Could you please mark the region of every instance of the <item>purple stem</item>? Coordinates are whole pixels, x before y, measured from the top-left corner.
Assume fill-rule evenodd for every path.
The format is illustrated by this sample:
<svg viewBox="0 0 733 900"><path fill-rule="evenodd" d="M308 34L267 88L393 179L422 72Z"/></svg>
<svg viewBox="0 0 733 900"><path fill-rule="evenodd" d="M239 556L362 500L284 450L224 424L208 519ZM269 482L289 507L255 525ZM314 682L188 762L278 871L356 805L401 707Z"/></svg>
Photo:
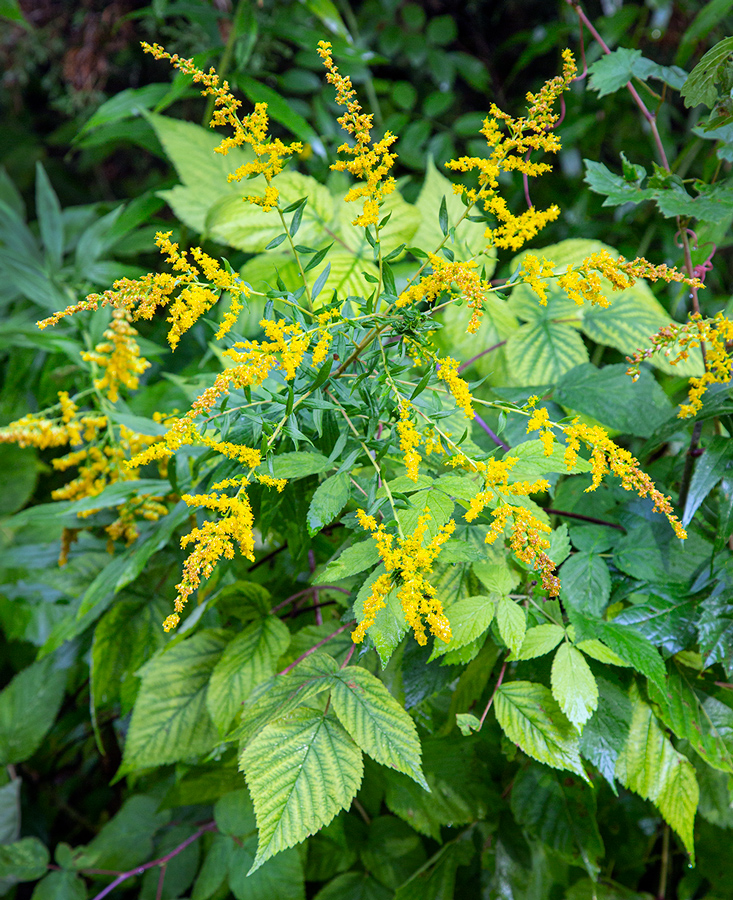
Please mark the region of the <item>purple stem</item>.
<svg viewBox="0 0 733 900"><path fill-rule="evenodd" d="M352 593L348 590L334 585L314 585L292 595L291 595L275 607L271 609L270 614L274 614L286 606L303 596L322 590L333 590L348 594Z"/></svg>
<svg viewBox="0 0 733 900"><path fill-rule="evenodd" d="M504 340L482 351L459 366L456 371L459 373L469 366L474 362L485 355L505 345L508 341Z"/></svg>
<svg viewBox="0 0 733 900"><path fill-rule="evenodd" d="M164 869L168 862L182 851L188 846L200 838L205 832L216 830L216 823L212 821L202 826L192 835L167 854L160 858L120 874L114 881L95 896L92 900L101 900L108 895L120 884L132 877L143 874L146 871L156 866L160 866Z"/></svg>
<svg viewBox="0 0 733 900"><path fill-rule="evenodd" d="M306 651L287 667L278 674L280 675L284 675L288 673L302 661L307 657L333 638L354 624L354 621L343 624L331 634Z"/></svg>
<svg viewBox="0 0 733 900"><path fill-rule="evenodd" d="M505 450L511 449L509 445L502 440L478 414L474 414L474 420L490 437L498 446Z"/></svg>

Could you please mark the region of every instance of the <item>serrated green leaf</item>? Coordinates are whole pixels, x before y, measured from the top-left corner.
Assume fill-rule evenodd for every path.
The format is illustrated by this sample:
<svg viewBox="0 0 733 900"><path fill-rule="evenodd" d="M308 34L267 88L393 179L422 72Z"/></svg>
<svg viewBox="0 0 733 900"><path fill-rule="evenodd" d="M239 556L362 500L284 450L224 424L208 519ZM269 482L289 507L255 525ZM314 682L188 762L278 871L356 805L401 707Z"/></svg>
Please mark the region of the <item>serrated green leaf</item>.
<svg viewBox="0 0 733 900"><path fill-rule="evenodd" d="M697 460L689 488L682 519L683 525L687 526L704 500L722 478L727 470L733 463L733 446L731 441L723 437L713 436L701 457Z"/></svg>
<svg viewBox="0 0 733 900"><path fill-rule="evenodd" d="M432 660L444 654L468 645L482 635L490 625L494 615L497 598L485 595L479 595L462 599L450 605L444 612L450 623L452 635L450 642L445 643L436 639L430 660Z"/></svg>
<svg viewBox="0 0 733 900"><path fill-rule="evenodd" d="M231 736L245 743L262 728L267 724L288 715L307 700L333 685L333 676L338 669L338 665L332 657L322 652L315 652L303 660L290 672L277 676L257 687L246 703L243 711L241 724Z"/></svg>
<svg viewBox="0 0 733 900"><path fill-rule="evenodd" d="M275 858L269 860L251 873L251 867L255 858L257 849L257 838L253 837L240 844L235 843L228 859L228 871L229 887L236 900L305 900L304 874L300 855L296 849L290 849L283 851Z"/></svg>
<svg viewBox="0 0 733 900"><path fill-rule="evenodd" d="M595 765L616 794L615 769L617 759L625 744L630 727L632 707L627 692L611 681L601 677L597 680L599 692L599 705L595 712L585 725L580 741L580 749L583 756Z"/></svg>
<svg viewBox="0 0 733 900"><path fill-rule="evenodd" d="M594 659L600 662L621 667L629 667L631 664L625 661L600 641L596 639L587 639L574 645L584 653Z"/></svg>
<svg viewBox="0 0 733 900"><path fill-rule="evenodd" d="M361 572L377 564L380 559L376 545L373 540L370 538L346 548L337 559L329 563L323 572L321 580L327 584Z"/></svg>
<svg viewBox="0 0 733 900"><path fill-rule="evenodd" d="M699 791L694 769L690 762L673 748L672 744L665 736L650 708L639 695L635 687L632 694L632 719L627 741L616 762L616 776L627 787L655 804L665 819L681 838L694 864L693 826L699 798Z"/></svg>
<svg viewBox="0 0 733 900"><path fill-rule="evenodd" d="M34 881L46 874L48 864L50 860L49 852L43 843L36 837L27 837L12 843L0 845L0 878L11 878L18 881Z"/></svg>
<svg viewBox="0 0 733 900"><path fill-rule="evenodd" d="M331 701L334 709L342 723L359 747L376 761L406 774L427 790L427 784L421 768L421 748L415 724L407 712L396 702L382 682L364 668L350 666L338 672L331 693Z"/></svg>
<svg viewBox="0 0 733 900"><path fill-rule="evenodd" d="M328 478L319 485L312 498L308 509L307 520L309 532L313 536L332 521L338 515L349 500L351 484L349 474L341 473Z"/></svg>
<svg viewBox="0 0 733 900"><path fill-rule="evenodd" d="M54 659L49 656L32 664L18 673L0 693L0 765L8 765L22 762L33 755L54 723L63 699L67 680L67 671L58 668Z"/></svg>
<svg viewBox="0 0 733 900"><path fill-rule="evenodd" d="M274 675L277 660L285 651L290 641L290 633L286 625L275 616L269 616L250 624L228 644L212 672L206 696L207 708L221 735L227 732L244 702L256 686Z"/></svg>
<svg viewBox="0 0 733 900"><path fill-rule="evenodd" d="M527 660L542 656L552 651L565 636L565 629L558 625L549 623L533 627L527 630L520 648L517 653L513 653L507 658L511 661L516 660Z"/></svg>
<svg viewBox="0 0 733 900"><path fill-rule="evenodd" d="M460 713L456 715L456 723L463 736L468 736L473 732L480 730L481 725L480 721L475 715L468 713Z"/></svg>
<svg viewBox="0 0 733 900"><path fill-rule="evenodd" d="M503 596L498 598L496 606L496 617L500 635L507 646L514 654L518 653L523 643L526 631L526 610L515 601Z"/></svg>
<svg viewBox="0 0 733 900"><path fill-rule="evenodd" d="M383 666L387 664L392 654L408 630L403 608L397 595L397 589L393 587L384 598L385 605L377 611L373 624L367 629L367 633L373 642ZM378 577L386 571L381 564L366 580L359 591L354 606L354 613L358 624L364 617L364 604L371 594L372 586Z"/></svg>
<svg viewBox="0 0 733 900"><path fill-rule="evenodd" d="M519 746L525 753L538 761L557 769L573 771L586 781L588 780L580 760L577 731L567 719L549 690L542 685L523 681L501 684L496 693L494 708L497 720L508 738Z"/></svg>
<svg viewBox="0 0 733 900"><path fill-rule="evenodd" d="M273 469L274 477L289 479L299 478L323 472L333 465L326 456L314 451L299 451L297 452L286 452L273 457Z"/></svg>
<svg viewBox="0 0 733 900"><path fill-rule="evenodd" d="M655 197L654 189L640 187L638 182L630 182L620 175L613 172L604 164L590 159L584 159L585 171L584 180L592 191L605 197L602 206L618 206L627 203L637 204Z"/></svg>
<svg viewBox="0 0 733 900"><path fill-rule="evenodd" d="M695 686L681 667L673 667L669 675L669 690L662 692L654 685L650 685L649 696L659 710L660 718L674 733L677 737L688 741L707 764L724 772L733 773L733 710L724 703Z"/></svg>
<svg viewBox="0 0 733 900"><path fill-rule="evenodd" d="M598 688L593 674L583 656L577 649L568 643L564 643L558 649L553 660L551 675L552 694L569 720L581 730L598 706Z"/></svg>
<svg viewBox="0 0 733 900"><path fill-rule="evenodd" d="M554 443L551 455L545 454L544 446L540 440L532 439L523 442L512 448L509 455L518 461L511 467L509 475L509 484L518 481L534 481L543 476L557 472L565 473L569 471L574 474L591 471L591 465L580 457L570 471L566 466L562 444Z"/></svg>
<svg viewBox="0 0 733 900"><path fill-rule="evenodd" d="M595 792L586 784L566 776L561 776L534 762L520 771L515 779L511 794L511 808L517 822L571 863L584 866L592 876L597 874L597 860L603 856L604 849L596 820Z"/></svg>
<svg viewBox="0 0 733 900"><path fill-rule="evenodd" d="M591 615L600 616L607 606L611 591L611 578L605 559L590 551L581 551L571 556L565 563L560 571L562 599L565 603Z"/></svg>
<svg viewBox="0 0 733 900"><path fill-rule="evenodd" d="M632 80L634 64L642 58L642 52L639 50L620 47L609 53L604 54L589 67L590 80L588 85L590 89L597 91L600 98L618 90Z"/></svg>
<svg viewBox="0 0 733 900"><path fill-rule="evenodd" d="M578 642L588 640L599 639L627 663L640 672L664 690L666 671L661 656L652 644L630 626L620 625L587 616L570 607L569 613L571 621L576 629Z"/></svg>
<svg viewBox="0 0 733 900"><path fill-rule="evenodd" d="M554 383L566 372L577 365L588 362L588 352L576 327L571 323L543 319L521 326L509 336L505 348L511 383L518 385Z"/></svg>
<svg viewBox="0 0 733 900"><path fill-rule="evenodd" d="M720 69L723 64L729 62L733 51L733 37L728 37L718 43L704 54L690 74L681 91L686 108L702 104L712 108L716 100L718 94L716 86L720 78Z"/></svg>
<svg viewBox="0 0 733 900"><path fill-rule="evenodd" d="M268 859L280 851L295 845L330 822L339 811L348 808L361 783L363 772L361 752L335 717L305 708L295 711L287 720L268 725L245 749L240 760L255 808L259 837L257 852L250 872L254 872Z"/></svg>
<svg viewBox="0 0 733 900"><path fill-rule="evenodd" d="M209 679L226 642L222 632L208 630L185 640L148 662L140 672L142 683L135 705L124 749L123 762L118 776L139 769L172 763L210 750L217 739L217 733L206 707L206 692Z"/></svg>

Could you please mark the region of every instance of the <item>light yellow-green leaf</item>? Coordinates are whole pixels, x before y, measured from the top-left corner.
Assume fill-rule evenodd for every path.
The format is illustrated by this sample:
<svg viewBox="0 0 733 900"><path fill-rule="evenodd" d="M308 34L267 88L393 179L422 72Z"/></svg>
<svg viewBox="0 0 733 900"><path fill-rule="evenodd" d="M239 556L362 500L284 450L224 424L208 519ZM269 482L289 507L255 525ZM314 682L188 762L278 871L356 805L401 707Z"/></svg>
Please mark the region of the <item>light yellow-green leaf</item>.
<svg viewBox="0 0 733 900"><path fill-rule="evenodd" d="M268 725L248 745L239 759L254 805L259 835L257 853L250 872L254 871L273 855L300 842L330 822L336 814L350 805L361 783L363 772L361 752L335 716L302 707L285 720Z"/></svg>
<svg viewBox="0 0 733 900"><path fill-rule="evenodd" d="M213 202L206 216L205 230L215 240L250 253L259 253L276 237L284 231L276 210L267 211L240 198L245 195L257 195L257 179L241 187L239 195L226 195ZM273 179L273 184L280 192L280 203L283 207L307 196L308 202L303 212L300 229L297 234L297 243L310 246L322 243L326 236L324 225L329 223L333 215L333 199L328 189L311 177L292 171L284 171Z"/></svg>
<svg viewBox="0 0 733 900"><path fill-rule="evenodd" d="M357 666L350 666L338 672L331 693L331 700L335 713L358 746L376 761L407 775L427 790L427 786L421 765L421 747L416 727L410 715L395 700L381 681L365 669Z"/></svg>
<svg viewBox="0 0 733 900"><path fill-rule="evenodd" d="M526 632L526 613L523 607L508 597L498 597L496 609L496 617L500 635L505 643L513 653L517 653L521 648Z"/></svg>
<svg viewBox="0 0 733 900"><path fill-rule="evenodd" d="M414 206L406 201L398 191L394 191L385 198L380 210L380 221L391 213L391 219L379 234L383 257L402 244L410 245L420 224L420 214ZM350 224L362 212L362 201L348 202L337 200L336 227L338 236L352 252L364 259L372 259L372 249L365 239L363 227Z"/></svg>
<svg viewBox="0 0 733 900"><path fill-rule="evenodd" d="M589 362L588 352L576 326L572 323L543 319L523 325L509 336L506 347L506 352L509 376L513 385L543 385L555 383L563 374L579 364Z"/></svg>
<svg viewBox="0 0 733 900"><path fill-rule="evenodd" d="M475 562L472 567L473 572L488 591L504 595L509 594L520 581L519 573L509 566L505 558L500 563L484 561Z"/></svg>
<svg viewBox="0 0 733 900"><path fill-rule="evenodd" d="M573 771L588 782L587 776L580 760L577 731L567 719L553 697L549 689L539 684L520 681L500 685L496 693L494 708L497 720L508 738L533 758L554 768Z"/></svg>
<svg viewBox="0 0 733 900"><path fill-rule="evenodd" d="M580 730L598 706L598 689L597 684L588 664L581 653L569 643L563 643L556 652L551 669L551 678L552 694L569 720Z"/></svg>
<svg viewBox="0 0 733 900"><path fill-rule="evenodd" d="M286 625L275 616L269 616L250 624L228 644L212 673L207 692L207 708L220 733L226 734L242 705L256 685L273 676L277 660L286 650L290 640L290 633Z"/></svg>
<svg viewBox="0 0 733 900"><path fill-rule="evenodd" d="M565 630L559 625L548 623L528 629L525 635L522 645L516 654L512 653L508 658L510 661L517 660L526 660L542 656L552 651L565 636Z"/></svg>
<svg viewBox="0 0 733 900"><path fill-rule="evenodd" d="M438 214L443 197L445 197L449 227L455 227L455 242L448 241L446 245L452 250L457 261L476 259L479 271L485 266L487 280L493 273L496 262L496 249L492 246L488 248L485 236L486 227L481 223L472 222L466 217L458 224L467 209L459 196L453 192L453 184L443 173L439 171L431 159L427 162L425 178L416 205L421 217L420 226L414 237L414 246L430 252L435 251L445 236L440 228Z"/></svg>
<svg viewBox="0 0 733 900"><path fill-rule="evenodd" d="M694 849L693 826L699 798L699 790L693 766L683 755L676 751L662 730L650 706L643 701L635 684L632 689L632 719L627 741L616 762L616 776L627 787L655 804L667 822L680 836L694 864Z"/></svg>
<svg viewBox="0 0 733 900"><path fill-rule="evenodd" d="M446 643L436 639L430 661L444 654L468 645L483 634L489 626L494 616L496 598L485 594L461 599L449 606L445 612L451 626L452 638L450 642Z"/></svg>
<svg viewBox="0 0 733 900"><path fill-rule="evenodd" d="M621 659L617 654L597 639L589 639L580 642L575 645L582 652L594 659L600 662L623 667L629 667L630 664Z"/></svg>
<svg viewBox="0 0 733 900"><path fill-rule="evenodd" d="M133 711L124 749L123 763L119 774L143 768L165 765L209 751L217 740L217 732L206 707L206 691L211 672L218 661L226 641L222 631L207 630L185 640L148 662L140 672L142 683Z"/></svg>

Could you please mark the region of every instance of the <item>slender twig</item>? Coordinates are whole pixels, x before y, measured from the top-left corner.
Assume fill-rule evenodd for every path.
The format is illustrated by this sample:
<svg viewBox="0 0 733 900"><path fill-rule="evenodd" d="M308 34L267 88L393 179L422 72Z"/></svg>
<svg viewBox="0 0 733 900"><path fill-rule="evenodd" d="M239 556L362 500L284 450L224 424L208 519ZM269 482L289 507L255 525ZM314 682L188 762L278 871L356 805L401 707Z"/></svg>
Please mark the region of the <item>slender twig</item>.
<svg viewBox="0 0 733 900"><path fill-rule="evenodd" d="M467 361L458 366L456 371L460 373L474 362L489 353L503 346L507 343L507 340L503 340L493 345L467 360Z"/></svg>
<svg viewBox="0 0 733 900"><path fill-rule="evenodd" d="M284 675L288 673L307 657L336 636L352 626L355 622L351 621L342 625L328 636L303 653L292 663L278 674L280 675Z"/></svg>
<svg viewBox="0 0 733 900"><path fill-rule="evenodd" d="M474 413L474 420L478 426L484 430L497 445L506 451L510 449L510 445L503 441L490 427L478 414Z"/></svg>
<svg viewBox="0 0 733 900"><path fill-rule="evenodd" d="M353 643L340 667L342 669L346 667L349 663L356 649L356 645Z"/></svg>
<svg viewBox="0 0 733 900"><path fill-rule="evenodd" d="M262 565L268 562L277 555L287 549L287 545L285 544L281 546L270 552L260 559L255 562L247 571L250 572Z"/></svg>
<svg viewBox="0 0 733 900"><path fill-rule="evenodd" d="M327 601L320 601L320 602L307 607L301 607L293 608L289 615L289 618L294 618L309 611L315 611L317 620L315 624L323 624L322 618L318 622L318 615L321 609L328 606L335 605L337 601L331 600Z"/></svg>
<svg viewBox="0 0 733 900"><path fill-rule="evenodd" d="M112 893L115 888L130 878L136 876L141 875L146 871L156 866L160 866L164 870L168 862L207 832L216 830L216 823L212 821L203 825L192 835L164 856L122 873L109 885L96 895L92 900L100 900Z"/></svg>
<svg viewBox="0 0 733 900"><path fill-rule="evenodd" d="M288 597L279 604L270 610L270 614L275 614L283 608L299 598L319 590L333 590L347 594L352 593L344 588L333 585L313 585Z"/></svg>
<svg viewBox="0 0 733 900"><path fill-rule="evenodd" d="M625 532L625 529L622 525L593 517L576 513L559 510L549 507L545 507L544 511L552 515L576 519L587 522L616 529Z"/></svg>
<svg viewBox="0 0 733 900"><path fill-rule="evenodd" d="M669 826L666 822L663 827L662 842L662 851L660 873L659 887L657 895L657 900L665 900L666 896L666 891L670 854L670 830Z"/></svg>
<svg viewBox="0 0 733 900"><path fill-rule="evenodd" d="M507 660L505 659L499 674L496 684L479 723L479 730L483 725L484 721L494 701L497 692L503 681L503 680L507 666Z"/></svg>

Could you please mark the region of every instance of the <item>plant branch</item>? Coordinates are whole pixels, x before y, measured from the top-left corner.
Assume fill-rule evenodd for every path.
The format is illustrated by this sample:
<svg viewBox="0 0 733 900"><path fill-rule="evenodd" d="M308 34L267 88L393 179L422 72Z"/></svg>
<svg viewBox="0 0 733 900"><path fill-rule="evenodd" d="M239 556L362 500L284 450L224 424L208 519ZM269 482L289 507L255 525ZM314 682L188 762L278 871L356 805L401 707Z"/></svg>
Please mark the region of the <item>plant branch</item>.
<svg viewBox="0 0 733 900"><path fill-rule="evenodd" d="M278 674L280 675L284 675L288 673L307 657L317 650L340 633L349 628L354 624L353 620L342 625L328 636L303 653L292 663Z"/></svg>
<svg viewBox="0 0 733 900"><path fill-rule="evenodd" d="M497 692L503 681L503 680L507 666L507 660L505 659L499 674L496 684L489 700L480 720L479 729L482 727L486 717L494 701Z"/></svg>
<svg viewBox="0 0 733 900"><path fill-rule="evenodd" d="M544 510L549 514L585 521L590 523L612 528L625 532L624 527L619 524L589 516L560 510L550 507L545 507Z"/></svg>
<svg viewBox="0 0 733 900"><path fill-rule="evenodd" d="M141 874L158 865L164 871L168 862L201 837L205 832L216 830L216 824L213 820L203 825L192 835L164 856L122 873L109 885L96 895L92 900L100 900L112 893L115 888L130 878Z"/></svg>

